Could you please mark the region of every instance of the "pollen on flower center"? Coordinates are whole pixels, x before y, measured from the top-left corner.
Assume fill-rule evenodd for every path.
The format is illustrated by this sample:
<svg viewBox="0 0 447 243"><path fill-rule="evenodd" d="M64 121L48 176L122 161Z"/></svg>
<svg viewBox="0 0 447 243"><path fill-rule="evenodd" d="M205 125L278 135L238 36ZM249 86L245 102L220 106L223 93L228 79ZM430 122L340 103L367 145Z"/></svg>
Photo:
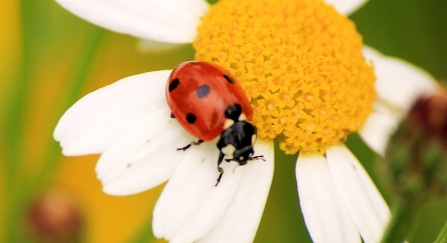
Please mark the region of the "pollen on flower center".
<svg viewBox="0 0 447 243"><path fill-rule="evenodd" d="M196 59L216 63L227 69L237 77L252 104L254 111L253 123L258 129L258 135L263 138L278 139L281 149L288 153L295 153L299 151L317 151L324 152L327 147L343 142L350 132L358 131L372 110L372 104L376 96L374 87L375 79L372 65L367 64L361 52L363 38L357 33L353 22L322 1L302 0L291 1L287 0L221 0L210 8L209 12L202 18L202 24L198 29L199 34L193 44L196 51Z"/></svg>

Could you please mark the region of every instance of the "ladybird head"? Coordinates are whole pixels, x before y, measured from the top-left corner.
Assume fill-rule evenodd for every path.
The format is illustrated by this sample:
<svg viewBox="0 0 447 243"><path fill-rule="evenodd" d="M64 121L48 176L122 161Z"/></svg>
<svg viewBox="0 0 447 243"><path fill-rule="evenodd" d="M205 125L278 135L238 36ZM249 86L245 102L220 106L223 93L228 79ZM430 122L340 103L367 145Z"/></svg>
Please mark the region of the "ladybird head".
<svg viewBox="0 0 447 243"><path fill-rule="evenodd" d="M250 160L252 157L254 152L253 145L251 144L249 145L248 145L239 149L236 149L233 154L233 159L241 165L245 165L249 159Z"/></svg>
<svg viewBox="0 0 447 243"><path fill-rule="evenodd" d="M251 159L254 153L253 145L256 140L256 127L246 121L245 122L246 117L242 111L240 105L237 104L230 106L226 109L225 114L227 120L225 129L222 133L217 145L222 154L228 157L232 158L232 160L237 162L241 165L245 165L247 161Z"/></svg>
<svg viewBox="0 0 447 243"><path fill-rule="evenodd" d="M241 165L246 165L247 161L251 159L254 153L254 149L253 148L256 136L256 127L249 123L245 121L237 121L223 132L217 145L222 154L228 157L232 158L232 160L237 162Z"/></svg>

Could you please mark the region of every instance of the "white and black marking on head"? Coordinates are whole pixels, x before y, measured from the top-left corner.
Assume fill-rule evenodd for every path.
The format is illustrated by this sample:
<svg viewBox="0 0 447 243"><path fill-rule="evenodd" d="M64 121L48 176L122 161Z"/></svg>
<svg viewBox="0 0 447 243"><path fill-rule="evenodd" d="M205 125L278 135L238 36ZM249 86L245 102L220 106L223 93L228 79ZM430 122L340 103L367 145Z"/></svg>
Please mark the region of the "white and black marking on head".
<svg viewBox="0 0 447 243"><path fill-rule="evenodd" d="M235 120L230 119L226 119L226 121L225 121L223 129L225 130L232 126L235 122L233 121Z"/></svg>
<svg viewBox="0 0 447 243"><path fill-rule="evenodd" d="M246 117L245 113L242 112L239 117L238 120L239 121L243 121L247 120L247 115Z"/></svg>
<svg viewBox="0 0 447 243"><path fill-rule="evenodd" d="M225 130L232 126L235 122L248 120L247 119L247 117L243 111L242 113L242 108L239 104L236 104L229 106L225 111L226 120L224 124L224 130Z"/></svg>
<svg viewBox="0 0 447 243"><path fill-rule="evenodd" d="M256 133L252 135L252 139L251 142L252 140L252 145L254 145L256 143L257 137Z"/></svg>
<svg viewBox="0 0 447 243"><path fill-rule="evenodd" d="M230 144L226 145L225 147L221 148L221 152L224 154L229 156L232 157L234 152L236 149L234 145Z"/></svg>

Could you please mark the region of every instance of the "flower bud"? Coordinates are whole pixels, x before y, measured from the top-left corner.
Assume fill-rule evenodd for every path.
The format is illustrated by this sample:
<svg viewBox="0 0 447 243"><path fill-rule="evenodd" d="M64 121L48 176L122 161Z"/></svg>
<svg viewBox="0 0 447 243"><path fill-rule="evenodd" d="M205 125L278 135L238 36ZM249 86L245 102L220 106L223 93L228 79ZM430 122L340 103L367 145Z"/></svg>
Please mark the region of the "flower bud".
<svg viewBox="0 0 447 243"><path fill-rule="evenodd" d="M399 126L397 130L390 140L385 157L385 160L391 170L394 188L398 195L406 201L414 203L421 203L427 199L433 197L446 195L447 177L447 98L444 94L438 93L419 97L410 110L408 115Z"/></svg>
<svg viewBox="0 0 447 243"><path fill-rule="evenodd" d="M81 236L83 221L81 213L75 202L65 195L59 192L49 192L36 200L30 205L26 223L38 242L78 242Z"/></svg>

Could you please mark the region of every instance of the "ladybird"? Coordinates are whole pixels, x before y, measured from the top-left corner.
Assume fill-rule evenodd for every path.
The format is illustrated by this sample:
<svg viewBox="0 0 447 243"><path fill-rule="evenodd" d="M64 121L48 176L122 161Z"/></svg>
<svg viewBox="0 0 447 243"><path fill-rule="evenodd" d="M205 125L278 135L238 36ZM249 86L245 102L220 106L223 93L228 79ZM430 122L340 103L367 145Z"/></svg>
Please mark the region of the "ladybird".
<svg viewBox="0 0 447 243"><path fill-rule="evenodd" d="M256 140L257 128L248 122L252 120L253 112L251 105L246 95L232 74L223 68L213 63L200 61L188 61L180 64L173 70L169 77L166 87L166 96L168 105L172 111L171 117L177 119L184 129L199 139L182 148L176 149L185 151L192 145L198 145L205 141L210 141L218 138L217 143L217 148L219 149L218 164L218 172L220 172L216 185L217 186L224 172L220 165L224 159L228 162L235 161L240 165L244 165L251 160L262 158L262 156L254 156L254 151L253 147Z"/></svg>

